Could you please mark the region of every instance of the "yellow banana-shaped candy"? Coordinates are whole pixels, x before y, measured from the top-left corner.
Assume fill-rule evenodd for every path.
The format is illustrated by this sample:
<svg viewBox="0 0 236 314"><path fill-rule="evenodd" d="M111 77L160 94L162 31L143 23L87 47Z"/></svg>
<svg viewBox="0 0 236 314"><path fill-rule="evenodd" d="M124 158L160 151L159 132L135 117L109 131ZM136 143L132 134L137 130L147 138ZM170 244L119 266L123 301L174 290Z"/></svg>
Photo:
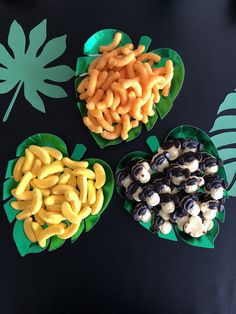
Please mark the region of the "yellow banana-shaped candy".
<svg viewBox="0 0 236 314"><path fill-rule="evenodd" d="M12 201L11 203L11 207L17 210L23 210L25 209L32 204L32 200L25 200L23 201Z"/></svg>
<svg viewBox="0 0 236 314"><path fill-rule="evenodd" d="M42 206L43 200L42 194L40 190L36 188L33 191L33 198L32 203L30 208L32 213L33 214L34 214L38 213Z"/></svg>
<svg viewBox="0 0 236 314"><path fill-rule="evenodd" d="M48 176L47 178L43 179L35 179L32 181L34 185L38 188L44 189L46 188L50 188L56 185L59 179L58 176L54 175L55 176Z"/></svg>
<svg viewBox="0 0 236 314"><path fill-rule="evenodd" d="M31 171L32 168L34 163L35 157L33 153L27 148L25 150L25 160L22 170L24 173L30 171Z"/></svg>
<svg viewBox="0 0 236 314"><path fill-rule="evenodd" d="M80 199L81 203L85 203L87 199L88 188L87 179L85 176L81 175L80 174L77 178L77 183L80 193Z"/></svg>
<svg viewBox="0 0 236 314"><path fill-rule="evenodd" d="M66 239L70 238L76 233L79 228L80 224L80 220L78 223L79 224L72 224L65 229L63 234L62 235L58 235L58 237L62 239Z"/></svg>
<svg viewBox="0 0 236 314"><path fill-rule="evenodd" d="M25 219L23 226L24 232L28 239L32 242L37 242L37 240L33 229L32 228L32 219L33 218L29 217Z"/></svg>
<svg viewBox="0 0 236 314"><path fill-rule="evenodd" d="M90 180L88 180L88 203L92 205L93 204L95 203L96 199L96 190L94 185L94 181Z"/></svg>
<svg viewBox="0 0 236 314"><path fill-rule="evenodd" d="M42 229L41 225L37 222L32 221L31 226L31 228L33 229L37 242L38 240L38 238L43 229Z"/></svg>
<svg viewBox="0 0 236 314"><path fill-rule="evenodd" d="M104 169L102 165L98 163L95 163L93 167L95 174L96 178L95 183L95 188L97 189L102 188L106 181L106 174Z"/></svg>
<svg viewBox="0 0 236 314"><path fill-rule="evenodd" d="M69 159L71 158L65 157L62 160L63 164L67 167L71 169L82 168L87 168L89 164L88 163L87 161L76 161Z"/></svg>
<svg viewBox="0 0 236 314"><path fill-rule="evenodd" d="M102 188L101 188L97 190L96 197L96 201L92 206L91 205L92 209L91 215L95 215L99 213L102 208L104 201L104 197L103 193Z"/></svg>
<svg viewBox="0 0 236 314"><path fill-rule="evenodd" d="M30 172L26 172L22 178L21 179L19 183L16 188L15 192L16 196L21 194L25 191L27 186L32 178L32 173Z"/></svg>
<svg viewBox="0 0 236 314"><path fill-rule="evenodd" d="M63 172L64 168L63 167L60 163L61 162L55 161L57 162L52 162L51 164L43 166L39 171L38 174L38 179L43 179L50 175L61 172Z"/></svg>
<svg viewBox="0 0 236 314"><path fill-rule="evenodd" d="M80 211L81 207L81 202L79 198L78 194L73 191L67 191L65 194L65 199L66 197L67 201L69 201L73 210L76 214Z"/></svg>
<svg viewBox="0 0 236 314"><path fill-rule="evenodd" d="M70 180L70 174L68 173L63 173L59 178L58 185L63 184L68 184L69 178Z"/></svg>
<svg viewBox="0 0 236 314"><path fill-rule="evenodd" d="M58 203L51 205L47 205L46 207L47 211L58 212L60 213L61 211L61 204L56 204Z"/></svg>
<svg viewBox="0 0 236 314"><path fill-rule="evenodd" d="M42 207L38 213L40 218L48 224L52 224L53 225L57 224L64 220L65 220L65 218L62 214L55 212L51 212L45 211Z"/></svg>
<svg viewBox="0 0 236 314"><path fill-rule="evenodd" d="M80 220L77 214L73 211L71 206L69 202L67 201L66 201L62 203L62 210L61 208L62 213L68 221L74 224L78 224Z"/></svg>
<svg viewBox="0 0 236 314"><path fill-rule="evenodd" d="M45 221L40 218L38 213L34 215L35 221L41 226L43 226L45 223Z"/></svg>
<svg viewBox="0 0 236 314"><path fill-rule="evenodd" d="M47 151L41 147L36 145L31 145L30 144L29 149L31 152L32 153L36 156L41 160L44 165L45 163L45 165L50 163L51 161L50 157Z"/></svg>
<svg viewBox="0 0 236 314"><path fill-rule="evenodd" d="M62 153L58 150L54 148L48 147L42 147L43 149L47 151L49 155L57 160L61 160L63 157Z"/></svg>
<svg viewBox="0 0 236 314"><path fill-rule="evenodd" d="M92 210L90 206L86 206L82 208L78 214L79 219L82 220L86 218L90 215Z"/></svg>
<svg viewBox="0 0 236 314"><path fill-rule="evenodd" d="M19 220L23 220L31 216L32 215L31 211L27 206L27 208L23 210L18 214L16 215L16 219Z"/></svg>
<svg viewBox="0 0 236 314"><path fill-rule="evenodd" d="M57 225L53 225L48 227L41 231L38 237L38 242L39 244L43 249L46 245L46 240L51 237L55 235L59 235L64 233L64 229L63 225L59 224Z"/></svg>
<svg viewBox="0 0 236 314"><path fill-rule="evenodd" d="M74 169L73 172L73 173L75 176L82 175L88 178L89 179L94 180L95 178L95 174L92 170L85 168L76 168L78 169Z"/></svg>
<svg viewBox="0 0 236 314"><path fill-rule="evenodd" d="M14 168L13 173L13 177L16 182L19 182L21 178L23 173L22 169L25 161L25 157L20 157L17 161Z"/></svg>
<svg viewBox="0 0 236 314"><path fill-rule="evenodd" d="M72 170L68 168L64 168L64 173L69 174L70 174L70 177L68 181L68 185L72 186L72 187L76 188L76 179L75 175L74 175Z"/></svg>
<svg viewBox="0 0 236 314"><path fill-rule="evenodd" d="M52 189L52 193L56 195L60 194L64 194L68 191L70 190L73 191L78 194L79 193L76 189L69 185L58 185L53 188Z"/></svg>
<svg viewBox="0 0 236 314"><path fill-rule="evenodd" d="M35 178L37 176L38 172L42 165L42 163L40 159L36 159L31 170L31 172Z"/></svg>
<svg viewBox="0 0 236 314"><path fill-rule="evenodd" d="M17 200L21 201L20 200L24 201L31 200L32 200L33 196L33 192L31 191L25 191L21 194L20 195L16 195L16 189L13 189L11 192L13 196L17 197Z"/></svg>
<svg viewBox="0 0 236 314"><path fill-rule="evenodd" d="M66 199L65 199L64 195L51 195L47 197L46 197L44 201L44 202L46 206L55 204L59 204L63 203Z"/></svg>

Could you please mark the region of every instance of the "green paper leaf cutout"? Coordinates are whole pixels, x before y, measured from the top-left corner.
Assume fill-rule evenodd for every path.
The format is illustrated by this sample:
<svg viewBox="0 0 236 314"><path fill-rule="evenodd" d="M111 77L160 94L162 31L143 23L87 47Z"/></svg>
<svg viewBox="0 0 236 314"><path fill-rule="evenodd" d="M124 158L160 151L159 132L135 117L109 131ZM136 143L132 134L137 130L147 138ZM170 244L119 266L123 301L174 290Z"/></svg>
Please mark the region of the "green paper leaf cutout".
<svg viewBox="0 0 236 314"><path fill-rule="evenodd" d="M67 94L62 87L52 84L54 82L66 82L74 76L74 72L70 67L65 65L50 67L48 67L49 64L61 56L66 51L66 35L54 38L45 43L47 36L47 20L45 19L31 30L29 34L29 43L27 47L26 42L27 42L24 31L20 25L20 24L15 21L11 24L8 37L8 44L12 52L12 57L2 44L0 44L0 81L0 94L7 93L15 88L13 96L3 118L3 122L6 122L15 103L18 95L22 88L24 89L24 95L26 100L36 109L44 113L45 112L45 108L43 100L39 94L39 92L49 97L58 98L67 97ZM45 82L46 80L52 82L50 84Z"/></svg>
<svg viewBox="0 0 236 314"><path fill-rule="evenodd" d="M107 207L112 197L114 186L114 179L112 171L108 164L104 161L96 158L91 158L87 159L83 159L89 161L89 169L93 170L93 165L97 162L103 166L106 174L106 182L103 187L104 201L101 211L97 215L89 216L86 220L82 221L78 230L71 239L72 243L76 241L86 227L86 232L92 229L98 221L101 215ZM67 147L65 143L62 139L55 135L47 133L40 133L31 136L25 140L17 147L16 152L17 157L23 156L26 148L30 145L48 146L60 150L64 156L68 156ZM17 160L17 158L8 162L6 173L6 178L9 178L4 182L3 193L3 201L7 200L4 205L5 212L10 223L12 223L19 211L12 208L10 204L15 198L12 197L11 190L16 187L18 183L12 178L14 165ZM46 248L42 248L36 243L31 243L25 235L23 228L23 221L16 221L14 227L13 236L17 247L22 257L29 253L37 253L42 251ZM51 237L47 242L48 251L53 251L62 246L66 241L56 236ZM84 155L87 149L85 145L81 144L76 144L73 152L70 158L76 160L80 160Z"/></svg>
<svg viewBox="0 0 236 314"><path fill-rule="evenodd" d="M150 52L159 54L162 58L161 62L157 64L154 64L154 67L159 67L164 65L166 60L170 58L173 62L174 68L174 76L171 84L171 88L168 96L164 98L161 94L160 102L156 105L154 105L155 114L153 117L149 117L148 123L144 125L149 132L154 126L158 119L158 115L162 119L166 116L173 106L173 102L177 96L182 86L184 78L184 65L180 56L174 51L168 48L160 48ZM100 55L99 48L100 46L109 44L118 30L114 29L105 29L97 32L90 37L86 42L84 46L84 54L87 55L77 59L75 86L76 91L79 84L88 73L88 68L91 62ZM113 140L108 140L104 139L98 134L91 132L90 133L99 147L102 149L109 145L116 145L124 141L120 138ZM142 129L141 122L138 127L130 130L126 143L138 137ZM77 96L77 105L82 117L87 116L86 102L81 100ZM139 44L145 45L145 51L147 51L151 42L151 38L147 36L141 36ZM119 30L123 35L121 42L119 46L122 46L128 43L132 43L130 37L123 32Z"/></svg>
<svg viewBox="0 0 236 314"><path fill-rule="evenodd" d="M208 230L207 234L202 236L198 238L194 238L180 230L177 226L175 226L175 230L178 236L185 242L190 245L203 248L214 248L214 242L219 232L219 225L216 220L213 220L213 227L209 232Z"/></svg>
<svg viewBox="0 0 236 314"><path fill-rule="evenodd" d="M21 220L17 220L14 225L13 233L13 237L16 245L20 254L22 257L30 253L38 253L43 251L46 249L49 242L48 240L46 245L45 248L41 248L37 243L32 243L26 236L23 229L23 221Z"/></svg>
<svg viewBox="0 0 236 314"><path fill-rule="evenodd" d="M228 94L220 105L218 110L216 119L210 131L211 135L211 139L219 151L219 156L223 161L225 165L225 169L227 176L229 186L228 191L228 195L231 196L236 197L236 167L235 169L236 163L236 114L228 114L227 110L236 109L236 92Z"/></svg>
<svg viewBox="0 0 236 314"><path fill-rule="evenodd" d="M219 226L217 220L223 223L225 219L225 211L217 213L216 220L213 220L214 223L213 228L204 235L199 238L194 238L187 234L181 231L176 225L172 225L172 229L169 234L164 234L159 231L157 235L161 238L173 241L178 241L177 235L181 240L191 245L206 248L214 248L214 242L219 232ZM188 125L182 125L173 129L166 137L164 141L171 139L187 139L192 138L197 140L204 145L204 151L216 157L220 157L218 151L216 147L209 136L205 132L198 128ZM132 152L123 157L118 164L116 169L116 173L122 169L126 168L127 163L133 159L142 159L151 160L152 156L144 152L140 151L135 151L137 152ZM116 185L116 189L118 193L124 200L124 207L129 214L132 215L136 203L135 201L131 201L125 198L125 188ZM160 146L158 139L155 135L147 137L146 142L153 155L155 154ZM226 180L226 173L228 174L227 168L228 164L226 162L226 165L219 168L218 174L224 179ZM154 234L151 229L152 222L144 223L140 221L139 224L143 227L149 231ZM236 194L236 183L232 188ZM229 196L226 190L224 192L224 196L227 197ZM198 190L203 192L202 187ZM232 152L229 153L232 155Z"/></svg>
<svg viewBox="0 0 236 314"><path fill-rule="evenodd" d="M157 151L160 146L160 144L157 137L154 135L149 137L148 137L146 141L146 142L150 149L152 153L156 153Z"/></svg>

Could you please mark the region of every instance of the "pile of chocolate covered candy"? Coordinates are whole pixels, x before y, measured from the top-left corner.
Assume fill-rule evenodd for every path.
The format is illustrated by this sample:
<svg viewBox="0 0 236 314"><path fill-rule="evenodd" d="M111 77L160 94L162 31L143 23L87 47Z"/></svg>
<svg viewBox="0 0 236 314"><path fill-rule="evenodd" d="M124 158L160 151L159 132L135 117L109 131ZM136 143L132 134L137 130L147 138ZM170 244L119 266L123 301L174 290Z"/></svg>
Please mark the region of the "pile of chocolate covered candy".
<svg viewBox="0 0 236 314"><path fill-rule="evenodd" d="M151 160L147 160L135 158L129 161L122 170L118 171L116 175L116 184L121 187L125 188L125 197L129 200L134 202L133 216L136 221L141 221L144 223L151 223L151 229L155 234L159 231L167 235L171 230L175 223L180 230L193 237L197 238L207 233L213 226L213 220L219 212L224 210L224 191L228 184L217 174L219 167L223 165L221 160L205 152L203 145L194 139L178 140L174 140L169 140L161 146Z"/></svg>

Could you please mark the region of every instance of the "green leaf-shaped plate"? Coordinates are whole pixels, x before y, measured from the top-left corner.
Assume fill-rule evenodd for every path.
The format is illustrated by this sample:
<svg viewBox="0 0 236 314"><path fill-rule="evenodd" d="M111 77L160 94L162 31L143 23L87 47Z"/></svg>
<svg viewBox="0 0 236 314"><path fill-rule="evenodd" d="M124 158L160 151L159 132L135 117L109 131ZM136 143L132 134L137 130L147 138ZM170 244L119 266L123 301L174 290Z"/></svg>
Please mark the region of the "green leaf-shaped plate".
<svg viewBox="0 0 236 314"><path fill-rule="evenodd" d="M177 236L182 240L190 245L205 248L214 248L214 242L219 232L219 225L217 220L223 223L225 218L225 212L219 213L214 220L213 219L214 224L213 228L205 235L204 235L199 238L193 238L189 235L183 232L175 225L172 229L170 233L165 235L160 232L159 231L157 235L162 238L170 240L177 241ZM218 158L218 152L215 146L208 135L202 130L192 126L187 125L183 125L173 129L167 136L165 140L174 139L184 139L193 138L204 144L204 151L209 153ZM132 152L125 156L119 163L116 170L116 173L125 167L128 161L136 158L143 159L150 159L153 155L140 151L135 151L137 152ZM131 215L135 205L135 202L125 199L125 189L116 185L116 189L119 195L125 200L124 207ZM157 152L158 148L160 145L158 140L156 136L151 136L145 141L153 154ZM220 167L218 172L221 177L226 180L226 176L224 167ZM144 223L140 222L140 224L146 229L151 232L151 223Z"/></svg>
<svg viewBox="0 0 236 314"><path fill-rule="evenodd" d="M158 119L158 115L162 119L167 115L173 106L173 102L177 96L182 86L184 78L184 65L180 56L174 51L168 48L160 48L152 51L152 52L158 54L162 57L162 61L158 64L154 64L154 67L158 67L163 66L166 60L170 58L173 62L174 68L174 74L169 95L166 97L161 96L160 102L155 106L153 106L155 113L154 117L150 117L148 122L145 126L148 131L152 129ZM119 30L113 29L103 29L92 35L86 42L84 46L84 54L88 56L77 58L76 75L75 85L76 91L79 84L87 74L87 71L90 64L99 54L99 47L102 45L106 45L111 42L115 33ZM90 132L96 142L101 149L109 145L115 145L122 142L121 138L116 139L111 141L104 139L98 134ZM130 130L126 143L136 138L140 134L142 127L140 122L138 127ZM85 101L81 101L77 94L77 105L82 116L83 117L87 115L87 110ZM147 36L141 36L139 44L145 45L145 52L151 43L151 38ZM119 46L122 46L128 43L132 43L130 37L122 31L120 31L123 35L121 42Z"/></svg>
<svg viewBox="0 0 236 314"><path fill-rule="evenodd" d="M113 194L114 180L112 170L106 162L102 160L94 158L84 159L89 162L89 169L93 167L94 163L99 162L104 167L106 174L106 182L104 186L103 185L104 201L103 206L99 214L93 216L91 215L82 222L76 234L71 239L72 244L78 239L85 227L87 232L93 228L100 218L101 215L107 207ZM14 226L13 233L13 237L19 252L21 256L31 253L38 253L48 248L49 252L57 249L65 243L65 241L55 236L48 240L46 246L43 250L39 245L28 240L24 233L23 226L23 221L17 221L16 219ZM63 140L53 134L45 133L40 133L32 136L23 141L17 148L16 153L17 157L23 156L25 149L30 145L48 146L60 150L64 156L68 156L67 147ZM18 211L12 208L10 204L14 199L11 195L11 190L18 184L13 178L13 169L17 159L15 159L8 162L8 165L6 170L6 174L3 191L3 200L5 201L4 208L8 219L11 224L14 221ZM86 147L81 144L77 144L71 156L72 160L80 160L86 152Z"/></svg>

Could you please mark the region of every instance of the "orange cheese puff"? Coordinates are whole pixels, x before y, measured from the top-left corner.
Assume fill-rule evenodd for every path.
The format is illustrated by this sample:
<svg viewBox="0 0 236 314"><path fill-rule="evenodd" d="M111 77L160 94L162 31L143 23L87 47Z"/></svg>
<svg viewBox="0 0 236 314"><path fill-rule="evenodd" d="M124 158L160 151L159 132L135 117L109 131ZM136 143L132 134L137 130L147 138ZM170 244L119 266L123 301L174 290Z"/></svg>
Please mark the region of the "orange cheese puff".
<svg viewBox="0 0 236 314"><path fill-rule="evenodd" d="M156 105L160 100L160 94L158 89L154 94L154 99L153 100Z"/></svg>
<svg viewBox="0 0 236 314"><path fill-rule="evenodd" d="M102 112L99 110L95 108L96 109L90 110L91 115L96 118L102 116Z"/></svg>
<svg viewBox="0 0 236 314"><path fill-rule="evenodd" d="M142 113L148 116L152 116L156 113L155 112L152 108L154 101L154 94L151 94L150 98L148 100L142 107ZM144 124L145 122L143 122L143 120L142 121ZM145 121L145 117L144 119Z"/></svg>
<svg viewBox="0 0 236 314"><path fill-rule="evenodd" d="M98 57L99 58L95 58L90 64L88 68L88 74L90 75L93 69L97 67L96 66L100 58Z"/></svg>
<svg viewBox="0 0 236 314"><path fill-rule="evenodd" d="M105 91L111 86L113 82L117 81L120 77L120 73L119 72L115 72L110 74L109 75L107 79L106 79L105 83L102 84L101 88Z"/></svg>
<svg viewBox="0 0 236 314"><path fill-rule="evenodd" d="M85 92L80 94L79 98L81 99L79 100L84 100L88 98L89 97L87 93L87 91Z"/></svg>
<svg viewBox="0 0 236 314"><path fill-rule="evenodd" d="M123 105L124 106L119 106L117 109L117 113L121 114L125 114L129 112L131 110L133 103L136 98L135 92L134 91L130 91L128 94L128 100L127 104Z"/></svg>
<svg viewBox="0 0 236 314"><path fill-rule="evenodd" d="M125 82L123 82L122 86L124 89L128 89L130 88L134 89L135 93L137 97L142 97L142 88L139 83L138 81L130 79L126 80L125 79Z"/></svg>
<svg viewBox="0 0 236 314"><path fill-rule="evenodd" d="M141 79L142 82L146 82L146 79L147 81L149 75L148 74L147 70L146 69L141 62L139 63L140 62L136 62L134 65L134 70L140 75Z"/></svg>
<svg viewBox="0 0 236 314"><path fill-rule="evenodd" d="M110 125L114 124L113 123L113 119L111 115L110 109L107 108L103 111L105 118Z"/></svg>
<svg viewBox="0 0 236 314"><path fill-rule="evenodd" d="M113 140L119 137L120 136L122 127L121 124L117 124L115 127L115 131L114 132L110 132L104 131L100 134L101 136L102 137L108 140Z"/></svg>
<svg viewBox="0 0 236 314"><path fill-rule="evenodd" d="M156 75L164 75L166 71L165 67L158 67L160 68L155 68L153 69L153 73Z"/></svg>
<svg viewBox="0 0 236 314"><path fill-rule="evenodd" d="M148 64L152 67L154 62L150 60L149 59Z"/></svg>
<svg viewBox="0 0 236 314"><path fill-rule="evenodd" d="M96 133L101 133L102 131L102 127L94 124L89 118L90 117L86 116L84 118L83 116L83 121L86 126L88 127L91 132Z"/></svg>
<svg viewBox="0 0 236 314"><path fill-rule="evenodd" d="M173 64L172 60L167 60L165 64L166 75L168 76L169 74L173 72Z"/></svg>
<svg viewBox="0 0 236 314"><path fill-rule="evenodd" d="M154 94L158 91L159 91L160 88L159 83L155 83L153 86L152 91Z"/></svg>
<svg viewBox="0 0 236 314"><path fill-rule="evenodd" d="M133 65L134 67L134 63L137 61L135 59L133 60L128 64L127 63L126 69L127 75L129 79L131 79L135 77L136 76L134 70Z"/></svg>
<svg viewBox="0 0 236 314"><path fill-rule="evenodd" d="M100 101L102 102L97 103L96 108L99 110L104 110L106 108L106 104L105 101Z"/></svg>
<svg viewBox="0 0 236 314"><path fill-rule="evenodd" d="M129 123L131 124L131 128L134 128L138 126L139 125L139 121L137 120L133 120Z"/></svg>
<svg viewBox="0 0 236 314"><path fill-rule="evenodd" d="M89 100L88 98L87 102L86 107L88 110L92 110L95 109L96 104L102 99L104 95L104 91L101 89L97 89L95 92L94 96Z"/></svg>
<svg viewBox="0 0 236 314"><path fill-rule="evenodd" d="M100 73L98 70L94 69L93 71L92 69L90 76L88 84L87 95L89 96L93 96L95 91L96 86L98 77Z"/></svg>
<svg viewBox="0 0 236 314"><path fill-rule="evenodd" d="M108 90L107 88L105 99L105 103L107 108L110 108L112 106L114 98L112 90L109 88Z"/></svg>
<svg viewBox="0 0 236 314"><path fill-rule="evenodd" d="M146 70L148 74L148 75L152 75L153 74L153 70L150 65L149 63L145 62L146 63L142 63Z"/></svg>
<svg viewBox="0 0 236 314"><path fill-rule="evenodd" d="M114 121L118 123L122 123L122 119L120 115L115 111L114 110L110 110L111 115Z"/></svg>
<svg viewBox="0 0 236 314"><path fill-rule="evenodd" d="M119 48L118 49L119 53L123 54L124 55L128 55L134 47L133 44L129 43L130 44L127 44Z"/></svg>
<svg viewBox="0 0 236 314"><path fill-rule="evenodd" d="M148 116L145 114L143 114L143 117L141 121L143 122L141 123L147 124L148 122Z"/></svg>
<svg viewBox="0 0 236 314"><path fill-rule="evenodd" d="M114 95L113 103L111 107L112 110L116 110L116 109L119 105L121 101L121 98L118 92L117 93L115 90Z"/></svg>
<svg viewBox="0 0 236 314"><path fill-rule="evenodd" d="M108 72L106 71L102 71L99 76L98 80L97 81L96 89L99 89L104 82L105 82L108 76Z"/></svg>
<svg viewBox="0 0 236 314"><path fill-rule="evenodd" d="M123 116L122 114L122 125L121 136L122 140L126 140L128 137L128 133L131 128L129 115L128 114L124 114Z"/></svg>
<svg viewBox="0 0 236 314"><path fill-rule="evenodd" d="M88 110L87 115L91 122L97 126L99 126L97 119L93 116L91 115L91 111L89 111Z"/></svg>
<svg viewBox="0 0 236 314"><path fill-rule="evenodd" d="M88 76L84 78L80 83L77 88L77 92L80 93L84 93L86 89L86 85L88 84L89 78Z"/></svg>
<svg viewBox="0 0 236 314"><path fill-rule="evenodd" d="M125 87L116 82L113 82L111 85L112 90L116 91L120 94L121 98L121 104L125 104L127 101L127 92L125 88L123 88Z"/></svg>
<svg viewBox="0 0 236 314"><path fill-rule="evenodd" d="M138 48L133 51L135 53L135 57L137 57L141 55L144 51L145 50L145 46L143 45L139 45Z"/></svg>
<svg viewBox="0 0 236 314"><path fill-rule="evenodd" d="M113 128L115 127L110 124L109 123L108 121L104 119L103 114L101 117L97 117L97 120L98 122L101 126L103 128L107 131L110 132L114 132L115 129Z"/></svg>
<svg viewBox="0 0 236 314"><path fill-rule="evenodd" d="M117 64L116 62L115 66L121 67L125 66L131 62L131 61L135 59L135 54L134 52L130 52L129 54L119 59L117 57Z"/></svg>
<svg viewBox="0 0 236 314"><path fill-rule="evenodd" d="M123 79L127 78L126 68L124 66L120 71L120 78Z"/></svg>
<svg viewBox="0 0 236 314"><path fill-rule="evenodd" d="M108 69L107 67L109 59L113 57L119 56L118 55L118 53L115 49L114 51L103 54L103 56L99 58L98 62L97 63L95 68L99 70L100 71L102 71Z"/></svg>
<svg viewBox="0 0 236 314"><path fill-rule="evenodd" d="M159 85L160 77L156 76L153 76L149 78L145 85L146 89L151 90L152 90L153 87L157 82Z"/></svg>
<svg viewBox="0 0 236 314"><path fill-rule="evenodd" d="M144 105L149 99L152 93L152 90L147 88L146 85L147 84L143 85L143 90L142 101L142 105Z"/></svg>
<svg viewBox="0 0 236 314"><path fill-rule="evenodd" d="M118 32L117 33L116 32L112 41L109 45L100 46L99 51L102 52L107 52L111 51L117 47L120 43L122 38L122 33Z"/></svg>
<svg viewBox="0 0 236 314"><path fill-rule="evenodd" d="M118 60L116 58L112 57L110 59L109 57L108 64L109 69L113 69L115 66L116 68L116 66L118 62Z"/></svg>
<svg viewBox="0 0 236 314"><path fill-rule="evenodd" d="M142 101L142 99L138 98L136 98L131 109L130 113L133 118L140 121L142 120L143 116L141 113Z"/></svg>
<svg viewBox="0 0 236 314"><path fill-rule="evenodd" d="M162 58L158 55L154 53L148 52L150 53L145 53L141 55L137 58L139 61L150 60L155 62L159 62L161 59Z"/></svg>

